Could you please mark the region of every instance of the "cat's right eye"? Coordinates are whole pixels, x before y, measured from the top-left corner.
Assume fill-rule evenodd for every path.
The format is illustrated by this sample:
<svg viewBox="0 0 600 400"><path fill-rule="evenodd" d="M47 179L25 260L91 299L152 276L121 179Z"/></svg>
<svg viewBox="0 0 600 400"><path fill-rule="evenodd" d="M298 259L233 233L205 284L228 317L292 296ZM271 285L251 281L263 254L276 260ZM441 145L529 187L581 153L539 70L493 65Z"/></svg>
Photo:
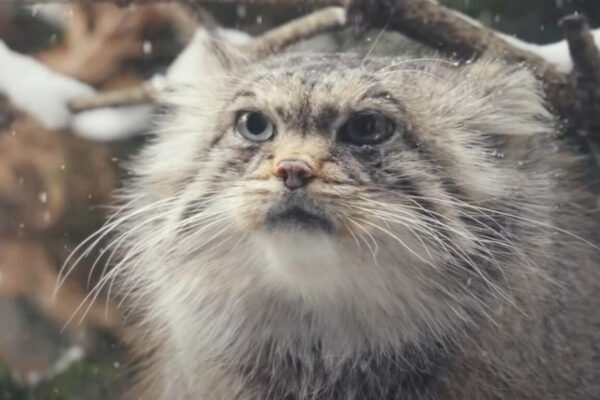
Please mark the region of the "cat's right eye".
<svg viewBox="0 0 600 400"><path fill-rule="evenodd" d="M363 111L353 114L340 129L338 134L341 141L357 145L373 145L381 143L389 139L394 133L395 127L393 122L384 115L373 111Z"/></svg>
<svg viewBox="0 0 600 400"><path fill-rule="evenodd" d="M275 126L264 113L256 111L248 111L240 114L236 123L236 131L243 137L248 140L255 142L262 142L271 139L275 133Z"/></svg>

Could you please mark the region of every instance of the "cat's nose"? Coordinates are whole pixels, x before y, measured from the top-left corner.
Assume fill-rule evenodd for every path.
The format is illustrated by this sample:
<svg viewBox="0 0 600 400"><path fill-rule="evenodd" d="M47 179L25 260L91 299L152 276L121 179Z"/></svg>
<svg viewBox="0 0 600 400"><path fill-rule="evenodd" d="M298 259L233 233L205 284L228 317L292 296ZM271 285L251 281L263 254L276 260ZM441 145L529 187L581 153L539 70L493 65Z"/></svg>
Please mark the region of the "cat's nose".
<svg viewBox="0 0 600 400"><path fill-rule="evenodd" d="M306 185L314 175L313 169L306 162L299 160L282 160L277 166L275 174L282 179L286 187L292 190L300 188Z"/></svg>

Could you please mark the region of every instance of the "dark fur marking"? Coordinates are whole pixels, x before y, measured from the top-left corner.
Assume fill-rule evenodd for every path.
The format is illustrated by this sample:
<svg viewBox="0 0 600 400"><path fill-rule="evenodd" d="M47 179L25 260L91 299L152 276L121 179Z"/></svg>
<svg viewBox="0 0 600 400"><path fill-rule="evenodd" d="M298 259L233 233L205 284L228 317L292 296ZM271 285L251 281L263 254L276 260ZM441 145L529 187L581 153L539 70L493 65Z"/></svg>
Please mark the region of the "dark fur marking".
<svg viewBox="0 0 600 400"><path fill-rule="evenodd" d="M209 181L205 193L212 193L214 189L222 183L223 177L227 177L229 172L234 174L236 178L242 176L245 171L247 163L255 156L260 148L258 145L252 145L241 148L238 148L235 156L227 157L223 159L218 168L216 173L214 173ZM199 212L198 204L204 204L208 198L204 196L203 198L194 200L187 204L181 216L181 220L186 219ZM189 185L193 182L193 178L197 175L193 175L190 179ZM180 234L184 234L186 230L177 233Z"/></svg>
<svg viewBox="0 0 600 400"><path fill-rule="evenodd" d="M443 175L442 171L438 172L438 176L441 182L443 189L454 198L464 201L469 201L468 197L457 185L452 179Z"/></svg>
<svg viewBox="0 0 600 400"><path fill-rule="evenodd" d="M232 102L234 102L240 98L244 98L256 99L256 94L249 90L245 89L235 94L231 101Z"/></svg>
<svg viewBox="0 0 600 400"><path fill-rule="evenodd" d="M275 111L284 123L289 123L289 122L291 118L291 113L280 106L279 106L275 108Z"/></svg>
<svg viewBox="0 0 600 400"><path fill-rule="evenodd" d="M310 92L304 95L297 108L297 113L294 119L294 125L299 129L302 136L306 136L309 132L310 128L310 115L311 111L310 96Z"/></svg>
<svg viewBox="0 0 600 400"><path fill-rule="evenodd" d="M180 221L188 221L203 210L208 200L206 196L202 196L201 198L195 199L187 203L183 211L180 216ZM188 236L190 231L198 227L187 225L185 226L180 226L177 231L176 236L183 238Z"/></svg>
<svg viewBox="0 0 600 400"><path fill-rule="evenodd" d="M413 201L419 205L418 212L423 215L435 221L440 219L436 212L436 208L434 203L425 199L422 191L417 183L412 180L410 176L397 168L392 169L386 168L375 170L369 169L372 180L385 188L385 191L394 190L394 189L407 196Z"/></svg>
<svg viewBox="0 0 600 400"><path fill-rule="evenodd" d="M412 131L403 129L403 127L397 127L397 130L400 130L402 134L402 139L404 143L408 146L408 148L420 154L425 156L423 160L434 160L433 153L423 147L416 134Z"/></svg>
<svg viewBox="0 0 600 400"><path fill-rule="evenodd" d="M516 237L520 237L525 233L517 232L519 228L518 224L511 223L507 217L499 214L487 213L484 215L478 215L473 212L469 215L461 215L460 220L467 228L471 232L478 238L486 241L485 247L486 251L480 250L471 256L480 272L484 273L493 284L501 284L500 280L502 272L498 267L508 262L515 255L514 250L510 244L514 241ZM465 262L460 265L466 270L474 270L474 266ZM489 255L493 256L496 262L490 262ZM491 289L488 282L483 282L486 288Z"/></svg>
<svg viewBox="0 0 600 400"><path fill-rule="evenodd" d="M225 161L225 162L219 169L219 171L218 171L220 175L225 177L227 172L235 172L236 174L240 174L243 172L244 168L245 161L242 159L229 159Z"/></svg>
<svg viewBox="0 0 600 400"><path fill-rule="evenodd" d="M318 132L329 133L331 129L332 123L337 117L339 115L339 111L333 104L329 104L320 107L320 111L317 115L313 117L313 124Z"/></svg>
<svg viewBox="0 0 600 400"><path fill-rule="evenodd" d="M208 147L209 150L211 150L219 144L225 135L228 131L229 130L223 130L217 135L216 135L210 143Z"/></svg>
<svg viewBox="0 0 600 400"><path fill-rule="evenodd" d="M396 99L390 92L377 88L371 88L365 93L361 96L360 101L367 99L374 99L386 102L395 107L400 109L404 114L404 108L400 100Z"/></svg>
<svg viewBox="0 0 600 400"><path fill-rule="evenodd" d="M334 163L341 168L343 172L349 179L355 183L366 183L360 176L359 170L362 170L359 165L361 164L357 161L357 165L352 165L352 163L340 161L342 160L346 160L350 158L353 158L350 150L347 145L339 144L340 145L330 147L330 162Z"/></svg>
<svg viewBox="0 0 600 400"><path fill-rule="evenodd" d="M382 167L383 151L380 146L351 146L351 152L354 157L358 159L361 163L366 165L367 170L376 174L378 169Z"/></svg>

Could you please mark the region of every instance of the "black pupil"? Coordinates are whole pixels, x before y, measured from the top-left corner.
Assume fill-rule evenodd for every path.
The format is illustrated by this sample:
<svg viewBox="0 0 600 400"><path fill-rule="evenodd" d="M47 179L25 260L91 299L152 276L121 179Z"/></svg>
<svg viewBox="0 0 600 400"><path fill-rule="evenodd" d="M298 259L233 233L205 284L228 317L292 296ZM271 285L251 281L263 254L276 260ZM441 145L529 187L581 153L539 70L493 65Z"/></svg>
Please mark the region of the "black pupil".
<svg viewBox="0 0 600 400"><path fill-rule="evenodd" d="M259 113L252 113L247 116L246 124L248 132L254 135L259 135L263 133L267 130L269 123L267 119L263 114Z"/></svg>
<svg viewBox="0 0 600 400"><path fill-rule="evenodd" d="M360 136L367 137L377 133L376 130L377 126L377 122L375 116L366 115L355 118L352 122L352 131L353 131Z"/></svg>

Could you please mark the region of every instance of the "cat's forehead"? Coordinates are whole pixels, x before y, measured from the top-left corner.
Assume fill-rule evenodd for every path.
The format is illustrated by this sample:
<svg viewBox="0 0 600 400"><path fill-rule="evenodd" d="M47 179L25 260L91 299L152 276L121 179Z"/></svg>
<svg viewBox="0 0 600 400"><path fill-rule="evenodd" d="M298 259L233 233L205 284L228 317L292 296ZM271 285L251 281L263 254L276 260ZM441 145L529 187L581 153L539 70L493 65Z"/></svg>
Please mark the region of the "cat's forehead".
<svg viewBox="0 0 600 400"><path fill-rule="evenodd" d="M337 54L300 54L298 55L287 55L269 58L262 62L256 64L248 71L250 80L257 86L270 82L275 82L279 85L287 83L297 85L316 86L320 83L326 83L323 87L329 89L335 84L342 86L354 85L358 88L370 86L381 81L379 73L385 65L383 60L373 59L366 60L353 55Z"/></svg>
<svg viewBox="0 0 600 400"><path fill-rule="evenodd" d="M338 71L344 71L353 70L361 68L366 69L373 65L374 59L365 59L353 54L347 53L299 53L293 54L283 54L269 57L255 64L257 66L261 66L267 69L278 70L278 69L293 70L298 72L305 71L312 71L326 73Z"/></svg>
<svg viewBox="0 0 600 400"><path fill-rule="evenodd" d="M278 57L259 63L246 70L244 80L239 80L233 93L233 106L266 109L275 113L282 119L286 121L306 124L311 122L318 127L321 123L329 123L338 116L352 112L367 109L382 109L394 113L403 108L401 100L394 94L385 78L378 73L385 65L350 55L297 55Z"/></svg>

